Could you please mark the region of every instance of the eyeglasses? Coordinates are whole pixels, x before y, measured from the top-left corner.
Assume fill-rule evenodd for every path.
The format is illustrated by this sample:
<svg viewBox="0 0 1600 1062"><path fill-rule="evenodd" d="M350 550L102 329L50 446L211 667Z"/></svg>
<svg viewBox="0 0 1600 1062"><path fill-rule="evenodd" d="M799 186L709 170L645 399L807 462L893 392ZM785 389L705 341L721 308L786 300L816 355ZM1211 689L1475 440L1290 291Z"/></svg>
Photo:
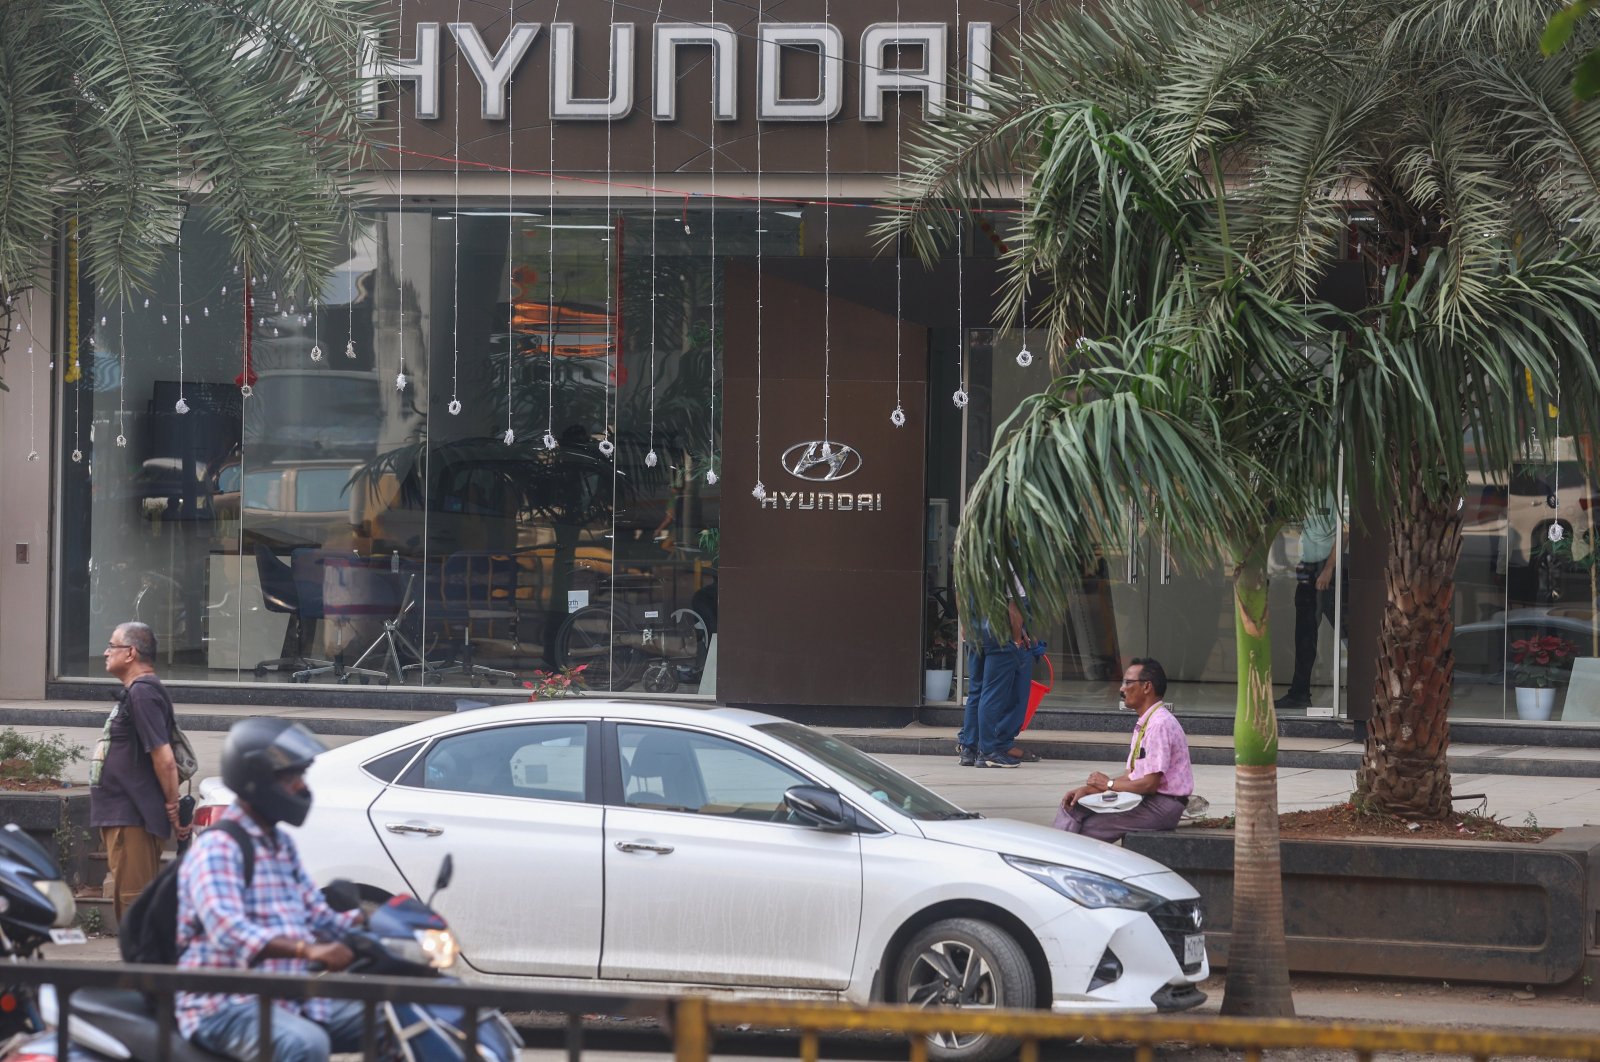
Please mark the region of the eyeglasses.
<svg viewBox="0 0 1600 1062"><path fill-rule="evenodd" d="M1119 684L1123 687L1144 683L1151 683L1154 681L1146 678L1134 678L1130 679L1126 678Z"/></svg>
<svg viewBox="0 0 1600 1062"><path fill-rule="evenodd" d="M114 643L108 643L103 653L108 653L115 650L131 650L136 648L130 645Z"/></svg>

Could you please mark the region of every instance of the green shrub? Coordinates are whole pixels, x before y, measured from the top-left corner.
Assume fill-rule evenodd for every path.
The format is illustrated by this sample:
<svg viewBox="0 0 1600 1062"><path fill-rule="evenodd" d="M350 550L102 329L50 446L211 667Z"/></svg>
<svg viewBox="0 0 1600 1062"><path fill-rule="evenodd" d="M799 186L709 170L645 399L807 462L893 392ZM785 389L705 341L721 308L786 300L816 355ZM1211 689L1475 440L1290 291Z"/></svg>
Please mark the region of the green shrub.
<svg viewBox="0 0 1600 1062"><path fill-rule="evenodd" d="M0 772L8 777L31 779L40 778L59 779L67 766L82 759L85 754L83 747L68 741L60 734L32 737L22 734L11 728L0 731Z"/></svg>

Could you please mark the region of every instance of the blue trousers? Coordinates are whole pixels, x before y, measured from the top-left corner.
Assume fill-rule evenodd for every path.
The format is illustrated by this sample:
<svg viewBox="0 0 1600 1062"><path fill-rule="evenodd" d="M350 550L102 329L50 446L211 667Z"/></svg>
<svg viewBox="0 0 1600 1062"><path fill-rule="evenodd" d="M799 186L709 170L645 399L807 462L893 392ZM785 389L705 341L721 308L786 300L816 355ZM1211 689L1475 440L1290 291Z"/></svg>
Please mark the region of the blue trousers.
<svg viewBox="0 0 1600 1062"><path fill-rule="evenodd" d="M1029 650L1012 645L989 644L981 649L968 647L969 687L958 743L974 748L981 755L1009 750L1020 732L1026 709L1033 655Z"/></svg>
<svg viewBox="0 0 1600 1062"><path fill-rule="evenodd" d="M319 1024L281 1007L274 1007L271 1021L272 1055L275 1062L327 1062L332 1051L346 1052L361 1050L363 1028L362 1007L356 1000L331 1001L332 1012L327 1024ZM252 1000L230 1006L201 1019L191 1039L199 1047L246 1062L253 1062L257 1058L260 1035L258 1005Z"/></svg>

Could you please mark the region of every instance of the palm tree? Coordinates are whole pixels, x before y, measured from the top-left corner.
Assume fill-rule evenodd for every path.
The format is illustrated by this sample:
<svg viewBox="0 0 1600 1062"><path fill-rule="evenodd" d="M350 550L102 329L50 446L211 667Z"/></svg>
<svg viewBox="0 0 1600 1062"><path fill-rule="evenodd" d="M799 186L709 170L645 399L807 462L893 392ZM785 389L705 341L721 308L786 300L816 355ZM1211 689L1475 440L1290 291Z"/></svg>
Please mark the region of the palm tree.
<svg viewBox="0 0 1600 1062"><path fill-rule="evenodd" d="M1530 424L1515 412L1524 384L1595 414L1594 364L1565 354L1595 328L1600 287L1589 251L1600 225L1600 126L1565 107L1567 68L1537 64L1537 35L1551 4L1321 0L1289 5L1265 0L1124 0L1092 14L1064 6L1017 47L1010 69L982 88L985 103L924 129L904 211L884 224L928 259L984 198L1021 198L1000 323L1012 322L1024 297L1045 308L1057 364L1080 363L1017 411L969 502L958 544L958 581L986 614L999 618L1008 563L1041 582L1036 601L1045 616L1060 615L1073 558L1124 532L1128 503L1144 502L1181 552L1224 549L1234 572L1241 667L1234 744L1240 769L1235 921L1225 1011L1263 1014L1289 1011L1276 880L1275 749L1261 560L1281 514L1303 511L1333 479L1331 455L1339 442L1389 510L1391 603L1380 647L1380 691L1360 782L1373 803L1415 815L1448 812L1449 589L1460 538L1455 506L1467 474L1460 441L1471 432L1484 468L1501 473ZM1354 244L1367 273L1367 305L1349 322L1302 304L1342 251L1352 203L1374 209L1380 228Z"/></svg>
<svg viewBox="0 0 1600 1062"><path fill-rule="evenodd" d="M240 261L270 265L300 290L313 290L333 264L348 235L352 169L362 153L358 116L362 32L377 27L374 0L191 0L8 0L0 6L0 302L10 311L16 297L48 277L57 233L65 218L75 221L88 277L103 288L126 293L152 276L170 247L184 204L202 191Z"/></svg>

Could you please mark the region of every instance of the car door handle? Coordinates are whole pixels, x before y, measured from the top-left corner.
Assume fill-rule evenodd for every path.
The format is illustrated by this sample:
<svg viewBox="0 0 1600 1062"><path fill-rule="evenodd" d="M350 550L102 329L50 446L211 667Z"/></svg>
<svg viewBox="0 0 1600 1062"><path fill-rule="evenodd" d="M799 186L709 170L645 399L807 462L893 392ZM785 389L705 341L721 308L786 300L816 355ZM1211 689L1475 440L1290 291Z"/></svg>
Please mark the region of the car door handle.
<svg viewBox="0 0 1600 1062"><path fill-rule="evenodd" d="M663 855L672 853L674 850L673 846L653 844L640 842L630 842L616 841L615 845L616 849L624 853L643 852L649 852Z"/></svg>
<svg viewBox="0 0 1600 1062"><path fill-rule="evenodd" d="M389 832L398 834L413 833L431 837L441 835L444 830L436 827L403 823L388 823L385 827Z"/></svg>

